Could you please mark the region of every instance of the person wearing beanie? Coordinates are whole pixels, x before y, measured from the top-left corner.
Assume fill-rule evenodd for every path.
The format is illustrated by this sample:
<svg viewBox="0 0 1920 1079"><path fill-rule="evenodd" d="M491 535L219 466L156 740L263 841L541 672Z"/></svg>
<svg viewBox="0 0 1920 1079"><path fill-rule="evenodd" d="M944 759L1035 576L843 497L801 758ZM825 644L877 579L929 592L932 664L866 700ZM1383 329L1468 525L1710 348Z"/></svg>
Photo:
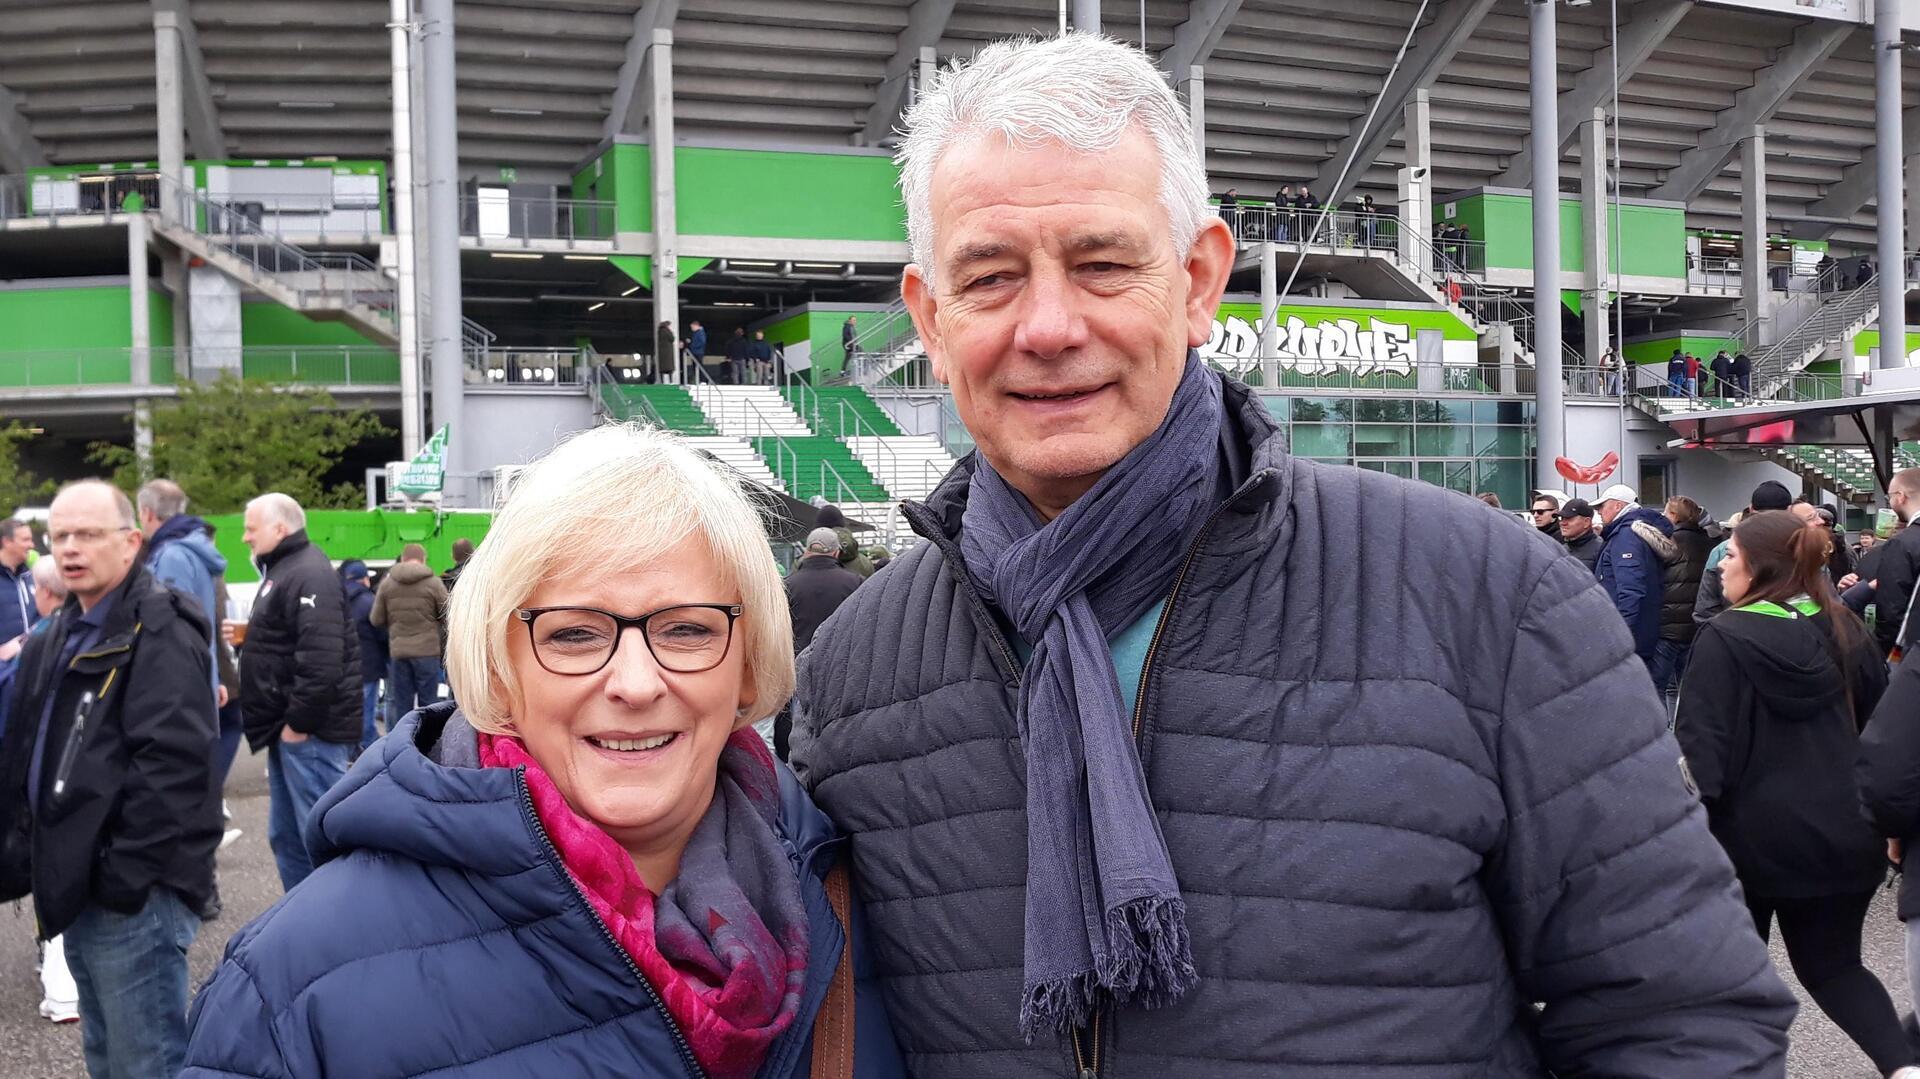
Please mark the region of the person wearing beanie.
<svg viewBox="0 0 1920 1079"><path fill-rule="evenodd" d="M1719 565L1726 553L1732 527L1737 524L1742 515L1736 515L1728 524L1729 538L1721 542L1709 553L1694 607L1693 617L1696 624L1704 624L1726 608L1721 575ZM1775 510L1786 510L1793 504L1793 496L1784 485L1777 481L1769 480L1759 484L1752 493L1745 515Z"/></svg>

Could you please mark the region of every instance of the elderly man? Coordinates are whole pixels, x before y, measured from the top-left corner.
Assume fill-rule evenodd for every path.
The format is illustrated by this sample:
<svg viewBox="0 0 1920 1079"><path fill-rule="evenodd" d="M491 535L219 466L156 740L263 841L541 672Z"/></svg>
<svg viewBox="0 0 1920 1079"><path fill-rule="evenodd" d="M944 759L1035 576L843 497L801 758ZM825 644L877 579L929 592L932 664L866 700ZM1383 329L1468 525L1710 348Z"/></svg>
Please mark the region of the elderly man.
<svg viewBox="0 0 1920 1079"><path fill-rule="evenodd" d="M31 893L42 937L63 933L66 957L77 985L86 1065L94 1078L175 1075L183 1065L186 1039L187 951L213 899L214 852L221 834L218 796L212 780L215 712L206 666L212 627L197 602L159 583L140 562L141 540L133 506L121 491L99 480L70 484L54 498L47 521L51 547L70 596L21 654L11 717L0 750L0 900Z"/></svg>
<svg viewBox="0 0 1920 1079"><path fill-rule="evenodd" d="M356 629L348 614L343 589L325 553L308 539L304 510L289 496L272 492L254 499L246 506L243 539L263 572L240 657L241 704L248 741L254 752L268 751L270 790L269 841L284 888L291 890L311 873L313 866L301 834L310 808L346 771L362 734L362 698Z"/></svg>
<svg viewBox="0 0 1920 1079"><path fill-rule="evenodd" d="M1664 684L1659 667L1658 642L1664 595L1665 563L1659 550L1671 537L1673 526L1660 510L1639 506L1637 492L1626 484L1614 484L1602 492L1596 507L1602 524L1601 549L1594 567L1595 575L1633 638L1635 649L1657 686Z"/></svg>
<svg viewBox="0 0 1920 1079"><path fill-rule="evenodd" d="M916 1076L1409 1075L1761 1075L1781 1069L1794 1002L1773 971L1700 809L1684 789L1662 710L1606 597L1577 562L1442 489L1290 457L1266 407L1198 362L1235 257L1231 233L1206 207L1207 186L1182 107L1145 55L1091 35L992 45L927 89L910 114L901 178L914 254L902 287L920 338L979 447L907 518L926 540L854 593L801 659L792 756L802 781L847 834L897 1032Z"/></svg>
<svg viewBox="0 0 1920 1079"><path fill-rule="evenodd" d="M226 570L226 561L213 544L204 519L187 514L188 500L184 490L168 479L155 479L141 486L135 499L141 532L146 536L146 563L155 578L193 598L200 605L210 625L218 626L225 615L219 604L219 584ZM218 682L218 651L217 638L209 646L209 670L218 708L227 702Z"/></svg>

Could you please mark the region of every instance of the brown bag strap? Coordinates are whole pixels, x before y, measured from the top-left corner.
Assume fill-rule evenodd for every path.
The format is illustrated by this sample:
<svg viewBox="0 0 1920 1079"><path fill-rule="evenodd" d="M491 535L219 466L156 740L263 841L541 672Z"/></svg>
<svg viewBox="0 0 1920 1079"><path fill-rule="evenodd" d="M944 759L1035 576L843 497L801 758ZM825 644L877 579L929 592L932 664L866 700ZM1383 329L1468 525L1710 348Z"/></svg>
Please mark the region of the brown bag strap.
<svg viewBox="0 0 1920 1079"><path fill-rule="evenodd" d="M827 874L824 883L831 906L842 927L845 940L826 998L819 1011L814 1025L811 1079L851 1079L854 1074L854 1041L855 999L852 960L849 871L844 856Z"/></svg>

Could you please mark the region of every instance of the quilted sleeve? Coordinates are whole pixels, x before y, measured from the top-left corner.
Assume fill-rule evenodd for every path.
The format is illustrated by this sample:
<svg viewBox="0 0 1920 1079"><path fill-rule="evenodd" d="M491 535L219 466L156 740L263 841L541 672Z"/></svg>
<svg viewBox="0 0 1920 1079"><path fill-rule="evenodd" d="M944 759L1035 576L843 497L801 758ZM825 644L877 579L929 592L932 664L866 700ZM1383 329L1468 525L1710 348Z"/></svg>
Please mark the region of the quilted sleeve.
<svg viewBox="0 0 1920 1079"><path fill-rule="evenodd" d="M1506 664L1497 750L1508 821L1505 839L1490 857L1485 873L1524 1000L1543 1004L1537 1032L1545 1065L1557 1076L1778 1076L1796 1003L1778 977L1737 893L1730 863L1707 829L1703 810L1682 784L1677 744L1665 730L1664 710L1607 595L1569 560L1556 560L1535 575Z"/></svg>
<svg viewBox="0 0 1920 1079"><path fill-rule="evenodd" d="M286 1079L293 1074L278 1042L270 1009L247 971L229 955L193 1001L189 1014L189 1037L181 1079Z"/></svg>

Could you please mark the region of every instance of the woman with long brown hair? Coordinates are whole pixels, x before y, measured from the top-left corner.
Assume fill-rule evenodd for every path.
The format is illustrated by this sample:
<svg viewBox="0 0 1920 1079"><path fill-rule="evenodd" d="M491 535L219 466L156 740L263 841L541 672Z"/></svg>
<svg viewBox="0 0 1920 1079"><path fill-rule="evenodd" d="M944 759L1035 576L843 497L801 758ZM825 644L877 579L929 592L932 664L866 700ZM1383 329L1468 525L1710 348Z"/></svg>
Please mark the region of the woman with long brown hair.
<svg viewBox="0 0 1920 1079"><path fill-rule="evenodd" d="M1881 841L1860 813L1852 775L1861 729L1886 686L1885 667L1860 621L1840 603L1824 571L1830 537L1818 523L1811 526L1787 511L1751 514L1736 528L1720 566L1728 609L1701 627L1681 689L1676 730L1686 771L1707 809L1709 824L1735 866L1758 932L1765 939L1777 917L1792 968L1817 1005L1860 1046L1884 1075L1919 1075L1887 990L1860 961L1861 928L1874 891L1886 874Z"/></svg>

